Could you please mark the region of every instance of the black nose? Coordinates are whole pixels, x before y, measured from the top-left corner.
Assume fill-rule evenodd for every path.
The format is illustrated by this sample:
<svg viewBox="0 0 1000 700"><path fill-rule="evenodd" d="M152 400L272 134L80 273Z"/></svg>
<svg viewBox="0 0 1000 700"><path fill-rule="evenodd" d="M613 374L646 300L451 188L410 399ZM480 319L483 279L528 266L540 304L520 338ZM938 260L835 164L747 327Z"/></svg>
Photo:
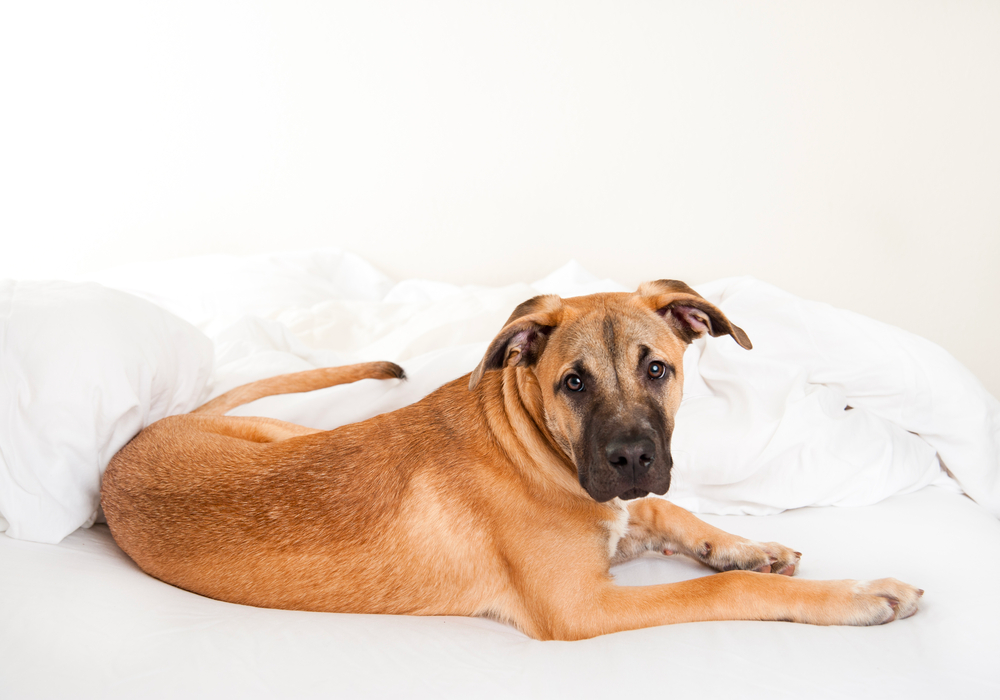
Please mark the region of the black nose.
<svg viewBox="0 0 1000 700"><path fill-rule="evenodd" d="M649 438L636 439L632 438L625 439L616 439L609 442L606 448L606 456L611 466L624 476L637 477L647 472L655 457L655 445Z"/></svg>

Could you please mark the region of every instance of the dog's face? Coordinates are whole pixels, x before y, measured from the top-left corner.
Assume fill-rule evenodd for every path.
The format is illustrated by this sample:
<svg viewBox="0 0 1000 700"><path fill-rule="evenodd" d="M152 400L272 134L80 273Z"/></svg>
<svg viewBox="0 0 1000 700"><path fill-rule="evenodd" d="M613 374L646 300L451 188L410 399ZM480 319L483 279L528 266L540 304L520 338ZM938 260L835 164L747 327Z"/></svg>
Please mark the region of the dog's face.
<svg viewBox="0 0 1000 700"><path fill-rule="evenodd" d="M470 389L475 387L485 371L511 365L525 368L537 378L545 424L555 443L576 465L579 483L599 503L617 497L628 499L667 492L670 482L670 443L674 416L680 404L683 380L683 354L688 344L703 333L731 335L742 347L751 348L747 335L684 283L666 280L643 284L636 293L602 294L565 299L553 296L535 297L517 308L470 379Z"/></svg>

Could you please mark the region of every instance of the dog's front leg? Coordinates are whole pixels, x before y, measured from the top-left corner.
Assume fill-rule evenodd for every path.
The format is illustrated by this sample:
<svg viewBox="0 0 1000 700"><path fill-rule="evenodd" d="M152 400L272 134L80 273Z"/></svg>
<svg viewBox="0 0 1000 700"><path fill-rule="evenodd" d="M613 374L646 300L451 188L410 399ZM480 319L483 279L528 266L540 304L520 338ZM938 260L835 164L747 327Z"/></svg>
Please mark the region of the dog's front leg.
<svg viewBox="0 0 1000 700"><path fill-rule="evenodd" d="M895 579L814 581L743 571L730 571L677 583L649 586L617 586L605 579L559 587L558 596L551 596L549 608L531 624L521 626L536 638L570 640L583 639L609 633L675 623L717 620L772 620L827 625L878 625L915 614L923 591Z"/></svg>
<svg viewBox="0 0 1000 700"><path fill-rule="evenodd" d="M658 551L668 554L680 553L691 557L719 571L742 570L793 575L802 554L775 542L760 543L727 533L702 521L684 509L658 498L645 498L628 503L629 520L627 533L619 542L612 564L618 564L633 558L647 551Z"/></svg>

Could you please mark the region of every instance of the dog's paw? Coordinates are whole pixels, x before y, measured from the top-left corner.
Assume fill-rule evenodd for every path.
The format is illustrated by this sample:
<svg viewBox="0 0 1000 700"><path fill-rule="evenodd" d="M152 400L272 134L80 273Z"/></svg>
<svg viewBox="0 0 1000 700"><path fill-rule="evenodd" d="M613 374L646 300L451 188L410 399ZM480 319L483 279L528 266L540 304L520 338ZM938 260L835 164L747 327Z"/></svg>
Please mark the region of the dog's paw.
<svg viewBox="0 0 1000 700"><path fill-rule="evenodd" d="M924 591L892 578L870 581L844 581L816 582L816 585L829 585L827 592L816 597L801 621L815 624L867 626L878 625L909 617L917 612L919 601Z"/></svg>
<svg viewBox="0 0 1000 700"><path fill-rule="evenodd" d="M703 563L719 571L741 570L790 575L794 575L802 554L775 542L762 543L731 536L724 539L707 540L700 542L692 553L694 557Z"/></svg>
<svg viewBox="0 0 1000 700"><path fill-rule="evenodd" d="M919 601L925 591L891 578L857 582L853 585L851 605L854 609L851 613L851 619L844 624L861 625L871 625L884 624L895 620L909 617L917 612Z"/></svg>

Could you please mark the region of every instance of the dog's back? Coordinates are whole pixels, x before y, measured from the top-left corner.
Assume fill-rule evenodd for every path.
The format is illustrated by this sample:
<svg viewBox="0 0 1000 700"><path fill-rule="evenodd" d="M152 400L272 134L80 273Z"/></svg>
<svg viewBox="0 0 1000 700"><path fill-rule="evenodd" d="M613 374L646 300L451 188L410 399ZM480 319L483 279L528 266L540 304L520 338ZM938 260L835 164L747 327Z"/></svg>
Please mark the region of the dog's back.
<svg viewBox="0 0 1000 700"><path fill-rule="evenodd" d="M455 586L449 586L453 600L436 602L428 570L453 579L469 577L466 587L482 588L485 582L499 583L499 571L462 573L467 548L485 551L492 547L487 525L468 521L466 504L456 502L485 491L482 472L463 468L480 447L463 435L476 413L461 404L471 399L465 378L439 389L423 402L358 424L271 441L261 441L259 420L192 414L167 418L146 428L113 458L104 478L101 503L117 543L148 573L174 585L209 597L264 607L352 612L419 613L429 605L456 607ZM484 592L476 590L469 607L458 606L463 614L475 614ZM441 444L442 430L449 434L448 445Z"/></svg>

